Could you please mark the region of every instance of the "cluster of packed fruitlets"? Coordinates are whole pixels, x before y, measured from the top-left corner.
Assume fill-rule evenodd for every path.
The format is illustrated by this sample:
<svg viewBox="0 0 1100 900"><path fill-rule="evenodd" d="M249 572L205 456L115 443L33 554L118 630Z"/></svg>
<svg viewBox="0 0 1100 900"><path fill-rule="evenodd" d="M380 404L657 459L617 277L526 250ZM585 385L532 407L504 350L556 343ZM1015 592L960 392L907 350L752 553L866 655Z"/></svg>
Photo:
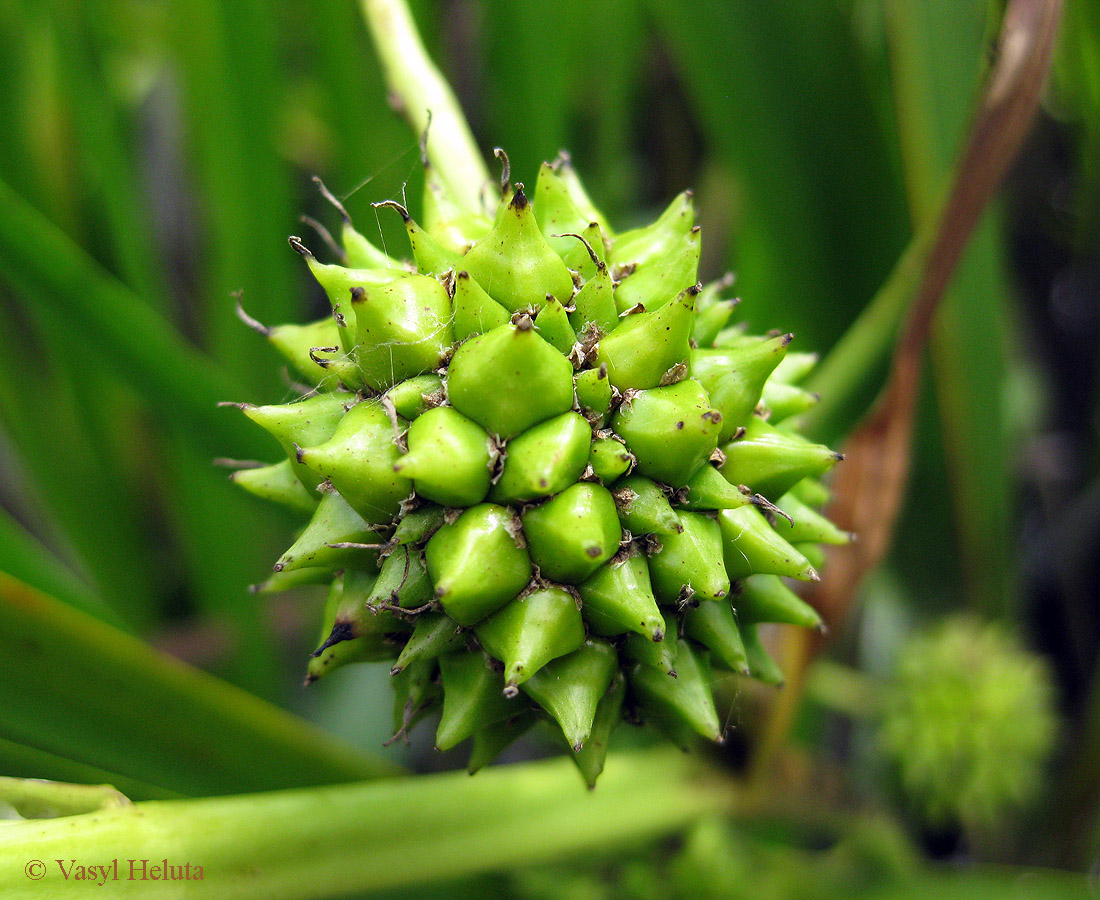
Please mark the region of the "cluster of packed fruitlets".
<svg viewBox="0 0 1100 900"><path fill-rule="evenodd" d="M332 301L333 315L313 324L266 327L251 320L315 389L293 404L242 407L286 452L282 462L233 473L240 486L312 516L261 591L331 580L323 642L308 664L310 681L350 661L391 661L396 698L395 727L401 735L430 710L442 707L435 744L444 750L472 737L471 771L485 764L540 718L555 722L588 784L596 783L614 726L623 718L652 723L680 745L724 734L712 693L712 667L778 684L783 676L761 646L756 625L766 621L818 628L821 619L782 579L813 580L821 544L848 539L816 510L828 497L818 478L840 457L798 435L790 422L817 399L799 386L816 357L787 351L792 335L751 336L729 322L736 301L721 297L729 282L697 285L700 239L689 192L681 195L649 226L616 234L591 202L566 157L541 167L532 202L520 184L504 187L493 217L458 211L431 167L427 167L423 227L390 200L406 224L414 264L397 262L365 240L345 215L340 265L323 264L296 238L290 239Z"/></svg>

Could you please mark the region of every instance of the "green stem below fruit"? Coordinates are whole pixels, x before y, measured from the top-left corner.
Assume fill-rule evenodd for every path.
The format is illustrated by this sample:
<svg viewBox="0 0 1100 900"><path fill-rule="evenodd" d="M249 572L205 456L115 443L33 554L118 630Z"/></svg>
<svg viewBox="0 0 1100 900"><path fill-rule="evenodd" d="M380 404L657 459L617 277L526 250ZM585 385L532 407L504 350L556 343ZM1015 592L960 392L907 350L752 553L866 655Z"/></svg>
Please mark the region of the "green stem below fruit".
<svg viewBox="0 0 1100 900"><path fill-rule="evenodd" d="M483 213L482 189L489 181L488 171L455 95L425 50L409 8L403 0L361 0L361 7L384 71L392 103L419 135L427 131L426 149L429 160L457 201L471 214Z"/></svg>
<svg viewBox="0 0 1100 900"><path fill-rule="evenodd" d="M731 809L737 798L732 785L701 768L699 762L672 750L610 756L598 790L586 791L569 759L490 769L471 779L465 772L238 797L141 803L67 818L14 822L0 826L0 896L73 897L56 859L98 866L118 860L118 879L110 885L111 897L190 898L303 900L398 889L420 883L550 860L578 851L618 846L627 841L671 832L709 812ZM129 859L160 865L202 867L202 880L130 880ZM45 863L45 874L39 882L28 881L24 868L32 857Z"/></svg>

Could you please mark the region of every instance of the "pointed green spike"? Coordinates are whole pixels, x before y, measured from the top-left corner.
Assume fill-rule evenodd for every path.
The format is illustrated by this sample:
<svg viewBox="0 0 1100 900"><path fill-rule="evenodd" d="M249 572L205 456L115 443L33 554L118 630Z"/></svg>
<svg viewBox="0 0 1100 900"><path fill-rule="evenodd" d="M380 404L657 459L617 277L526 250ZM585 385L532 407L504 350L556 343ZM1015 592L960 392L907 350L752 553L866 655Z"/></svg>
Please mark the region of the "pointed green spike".
<svg viewBox="0 0 1100 900"><path fill-rule="evenodd" d="M491 441L486 431L451 407L440 406L425 412L411 424L407 437L409 452L392 463L394 470L407 478L412 478L417 494L445 506L468 507L484 500L490 488L492 457Z"/></svg>
<svg viewBox="0 0 1100 900"><path fill-rule="evenodd" d="M676 679L669 678L664 672L646 665L637 665L629 670L628 677L644 719L654 719L658 726L664 721L687 727L705 739L721 742L723 732L714 703L709 676L709 669L703 656L695 651L687 640L680 639L677 651Z"/></svg>
<svg viewBox="0 0 1100 900"><path fill-rule="evenodd" d="M444 247L430 234L421 227L409 214L405 207L390 199L379 203L372 204L375 208L388 207L395 209L401 216L407 233L417 270L422 274L438 275L457 266L462 258L460 254Z"/></svg>
<svg viewBox="0 0 1100 900"><path fill-rule="evenodd" d="M454 343L450 299L439 281L427 275L406 275L387 284L353 292L352 301L356 325L356 356L365 384L376 390L388 389L403 379L425 373L440 366L446 359Z"/></svg>
<svg viewBox="0 0 1100 900"><path fill-rule="evenodd" d="M585 283L573 298L574 312L570 314L570 321L576 333L581 335L590 324L595 326L601 336L607 336L616 329L620 323L619 313L615 302L612 281L606 266L602 266Z"/></svg>
<svg viewBox="0 0 1100 900"><path fill-rule="evenodd" d="M463 341L470 337L485 333L510 322L510 312L487 294L484 290L464 269L456 274L454 292L452 302L454 309L454 333L456 341Z"/></svg>
<svg viewBox="0 0 1100 900"><path fill-rule="evenodd" d="M610 485L630 470L634 462L633 457L622 442L613 438L597 439L592 442L588 460L598 480L605 485Z"/></svg>
<svg viewBox="0 0 1100 900"><path fill-rule="evenodd" d="M558 587L546 587L522 594L475 627L478 640L489 654L504 663L505 691L514 695L518 685L527 680L551 660L576 650L585 640L585 630L577 603L572 595Z"/></svg>
<svg viewBox="0 0 1100 900"><path fill-rule="evenodd" d="M390 542L395 546L407 544L424 542L442 526L445 513L441 507L433 504L425 504L404 514L397 524Z"/></svg>
<svg viewBox="0 0 1100 900"><path fill-rule="evenodd" d="M794 484L785 495L793 496L808 506L819 509L827 505L832 500L832 493L823 483L815 478L806 477Z"/></svg>
<svg viewBox="0 0 1100 900"><path fill-rule="evenodd" d="M597 222L604 234L610 237L613 233L606 219L591 200L572 164L571 158L566 152L562 151L552 165L556 173L561 180L577 208L587 222Z"/></svg>
<svg viewBox="0 0 1100 900"><path fill-rule="evenodd" d="M377 556L375 549L336 549L327 545L343 543L373 543L378 541L378 534L348 504L335 490L321 493L320 502L310 521L294 543L280 558L275 567L276 572L307 567L336 567L346 565L371 568Z"/></svg>
<svg viewBox="0 0 1100 900"><path fill-rule="evenodd" d="M595 369L589 369L579 372L576 377L575 386L578 407L582 415L597 427L605 421L610 409L612 398L612 388L607 376L607 367L602 365Z"/></svg>
<svg viewBox="0 0 1100 900"><path fill-rule="evenodd" d="M559 493L577 481L587 465L591 438L591 427L577 412L567 412L530 429L508 443L505 449L504 465L501 476L489 493L491 501L505 504L529 501Z"/></svg>
<svg viewBox="0 0 1100 900"><path fill-rule="evenodd" d="M686 289L696 284L701 249L700 230L696 227L677 242L667 255L650 259L642 263L619 283L615 290L616 305L622 313L640 303L652 310L658 310Z"/></svg>
<svg viewBox="0 0 1100 900"><path fill-rule="evenodd" d="M442 379L437 374L426 374L404 380L388 390L385 395L393 405L397 415L406 420L413 420L429 409L439 405L444 396Z"/></svg>
<svg viewBox="0 0 1100 900"><path fill-rule="evenodd" d="M249 586L249 592L256 594L272 594L304 586L328 584L333 580L333 570L328 567L319 566L317 567L307 567L276 572L262 582Z"/></svg>
<svg viewBox="0 0 1100 900"><path fill-rule="evenodd" d="M229 475L229 479L250 493L265 500L277 502L297 512L311 515L317 507L319 497L305 488L295 473L288 459L272 465L237 470Z"/></svg>
<svg viewBox="0 0 1100 900"><path fill-rule="evenodd" d="M726 327L738 303L736 299L725 300L715 303L704 309L699 306L699 301L697 297L696 304L696 312L693 324L692 339L698 347L710 347L721 330Z"/></svg>
<svg viewBox="0 0 1100 900"><path fill-rule="evenodd" d="M382 404L374 399L360 403L347 412L328 441L315 447L302 448L297 451L297 460L320 477L329 480L363 519L372 524L386 523L397 514L400 504L413 490L412 481L392 469L400 452L394 441L394 426Z"/></svg>
<svg viewBox="0 0 1100 900"><path fill-rule="evenodd" d="M517 435L534 425L571 409L573 404L573 368L569 361L536 333L531 319L524 317L517 325L507 324L465 342L455 353L448 370L447 381L448 398L455 408L494 434L507 439Z"/></svg>
<svg viewBox="0 0 1100 900"><path fill-rule="evenodd" d="M310 349L310 359L324 375L318 386L318 390L336 390L343 386L352 390L359 390L363 384L362 374L359 369L354 354L344 351L342 347L334 344L329 346L318 346Z"/></svg>
<svg viewBox="0 0 1100 900"><path fill-rule="evenodd" d="M702 602L697 606L686 610L683 617L685 635L710 650L714 657L730 670L738 674L749 675L749 669L744 645L731 604L726 599L716 602Z"/></svg>
<svg viewBox="0 0 1100 900"><path fill-rule="evenodd" d="M567 357L571 352L577 339L570 322L568 315L560 302L554 297L548 295L544 304L535 317L534 321L536 329L542 338Z"/></svg>
<svg viewBox="0 0 1100 900"><path fill-rule="evenodd" d="M749 623L766 622L787 624L819 630L823 629L823 622L817 611L796 594L777 575L755 575L742 581L740 593L735 599L739 621Z"/></svg>
<svg viewBox="0 0 1100 900"><path fill-rule="evenodd" d="M723 564L722 537L718 522L704 514L695 512L681 512L680 519L684 529L682 533L663 536L660 540L661 549L649 557L648 563L655 595L659 603L672 604L692 596L704 601L721 599L728 596L730 589L730 579Z"/></svg>
<svg viewBox="0 0 1100 900"><path fill-rule="evenodd" d="M579 273L585 280L591 280L601 271L606 271L606 249L603 232L597 222L593 221L571 237L575 242L569 250L561 255L568 268ZM577 240L577 234L584 240ZM577 299L574 295L574 306Z"/></svg>
<svg viewBox="0 0 1100 900"><path fill-rule="evenodd" d="M775 369L769 381L783 384L796 385L808 376L819 360L818 354L806 352L789 352Z"/></svg>
<svg viewBox="0 0 1100 900"><path fill-rule="evenodd" d="M625 440L628 448L636 458L638 473L675 487L681 487L706 464L716 447L723 417L711 406L703 388L695 380L687 379L676 384L640 391L622 404L612 420L612 429Z"/></svg>
<svg viewBox="0 0 1100 900"><path fill-rule="evenodd" d="M461 627L446 614L425 612L417 617L413 632L398 657L391 671L391 675L396 675L409 665L422 660L433 660L442 654L456 648L462 642Z"/></svg>
<svg viewBox="0 0 1100 900"><path fill-rule="evenodd" d="M374 579L369 573L350 572L334 580L326 605L324 625L327 629L317 650L312 653L307 668L307 685L345 665L356 662L391 659L396 651L396 642L407 629L406 624L389 614L373 615L366 610L365 599Z"/></svg>
<svg viewBox="0 0 1100 900"><path fill-rule="evenodd" d="M723 446L726 461L721 468L722 473L732 484L743 484L771 500L777 499L805 477L821 476L843 457L823 445L811 443L787 434L765 423L757 417L752 417L744 435Z"/></svg>
<svg viewBox="0 0 1100 900"><path fill-rule="evenodd" d="M489 234L480 240L463 258L463 266L491 297L511 311L541 307L548 293L564 303L568 303L573 293L573 281L568 269L543 236L522 187L518 184L513 198Z"/></svg>
<svg viewBox="0 0 1100 900"><path fill-rule="evenodd" d="M768 411L768 417L771 422L777 423L802 413L816 405L820 399L820 395L795 386L769 379L764 386L761 402Z"/></svg>
<svg viewBox="0 0 1100 900"><path fill-rule="evenodd" d="M833 523L799 499L795 493L789 491L776 502L779 509L790 516L791 520L777 515L773 517L774 527L777 533L792 544L797 544L805 542L835 545L844 545L851 541L852 535L840 529Z"/></svg>
<svg viewBox="0 0 1100 900"><path fill-rule="evenodd" d="M658 218L648 225L622 233L612 240L611 262L617 265L642 264L665 255L684 237L689 234L694 226L694 211L691 191L684 191L675 197Z"/></svg>
<svg viewBox="0 0 1100 900"><path fill-rule="evenodd" d="M680 293L674 300L651 312L636 312L621 318L617 327L613 332L600 340L597 349L597 362L607 365L610 383L620 390L657 388L670 370L688 359L694 298L699 287L694 286Z"/></svg>
<svg viewBox="0 0 1100 900"><path fill-rule="evenodd" d="M662 617L662 631L667 637L658 642L636 632L629 633L621 646L626 658L652 667L673 678L677 676L675 668L679 647L676 617L670 614Z"/></svg>
<svg viewBox="0 0 1100 900"><path fill-rule="evenodd" d="M758 509L752 505L723 511L719 514L718 521L721 531L726 569L731 579L738 580L754 574L769 574L784 575L804 580L819 580L818 575L806 558L777 533Z"/></svg>
<svg viewBox="0 0 1100 900"><path fill-rule="evenodd" d="M623 527L636 536L655 534L662 536L677 534L683 531L680 517L670 504L666 495L654 481L639 475L632 475L618 482L612 491Z"/></svg>
<svg viewBox="0 0 1100 900"><path fill-rule="evenodd" d="M782 687L785 683L785 677L780 667L766 651L761 641L756 624L744 623L740 628L752 677L766 684L776 687Z"/></svg>
<svg viewBox="0 0 1100 900"><path fill-rule="evenodd" d="M616 672L610 687L599 702L588 739L579 751L573 750L570 755L589 788L594 790L598 778L603 770L612 732L622 719L622 707L626 692L626 680L621 672Z"/></svg>
<svg viewBox="0 0 1100 900"><path fill-rule="evenodd" d="M461 625L473 626L517 596L527 584L532 574L531 560L526 550L516 542L522 538L520 525L510 510L493 504L482 504L466 510L453 524L444 524L426 545L426 562L436 588L436 595L447 613Z"/></svg>
<svg viewBox="0 0 1100 900"><path fill-rule="evenodd" d="M407 545L398 547L383 560L379 574L370 593L365 599L366 607L373 608L399 606L406 609L416 609L430 603L433 596L433 587L420 552Z"/></svg>
<svg viewBox="0 0 1100 900"><path fill-rule="evenodd" d="M759 341L761 337L757 335L748 335L747 330L747 323L739 323L722 329L713 341L713 348L735 348Z"/></svg>
<svg viewBox="0 0 1100 900"><path fill-rule="evenodd" d="M306 685L310 684L341 667L354 663L387 661L393 658L396 648L395 643L382 634L370 633L330 645L323 650L316 656L310 658L307 664Z"/></svg>
<svg viewBox="0 0 1100 900"><path fill-rule="evenodd" d="M423 159L424 167L423 217L426 230L444 247L458 253L464 253L476 242L489 233L492 223L486 216L466 211L440 177L436 168Z"/></svg>
<svg viewBox="0 0 1100 900"><path fill-rule="evenodd" d="M349 268L358 269L385 270L396 270L403 271L400 263L378 248L353 226L349 218L344 219L341 234L341 243L346 255L346 261Z"/></svg>
<svg viewBox="0 0 1100 900"><path fill-rule="evenodd" d="M613 647L605 641L590 638L578 649L547 664L521 686L522 690L557 722L570 746L575 750L581 750L591 733L598 704L609 688L618 665L617 655Z"/></svg>
<svg viewBox="0 0 1100 900"><path fill-rule="evenodd" d="M425 659L412 664L398 672L391 680L394 692L393 723L395 737L407 736L409 732L428 712L439 704L443 700L442 690L435 677L438 667L434 659Z"/></svg>
<svg viewBox="0 0 1100 900"><path fill-rule="evenodd" d="M760 400L764 384L784 355L793 335L787 334L769 340L759 341L741 348L712 350L697 349L692 351L690 358L691 375L704 386L713 405L723 414L723 425L719 440L723 442L730 439L738 427L747 423Z"/></svg>
<svg viewBox="0 0 1100 900"><path fill-rule="evenodd" d="M293 368L299 374L311 384L334 388L338 385L337 374L329 369L328 360L319 363L313 352L320 348L337 348L341 353L339 327L332 316L304 325L290 324L266 326L249 316L238 301L237 311L238 317L257 332L265 337Z"/></svg>
<svg viewBox="0 0 1100 900"><path fill-rule="evenodd" d="M605 487L588 483L576 483L542 505L523 512L523 524L532 560L546 578L566 584L578 584L594 572L618 550L621 530L614 500Z"/></svg>
<svg viewBox="0 0 1100 900"><path fill-rule="evenodd" d="M685 493L682 503L684 508L692 510L710 510L733 509L751 503L751 499L728 481L723 476L716 468L708 463L703 466L685 485Z"/></svg>
<svg viewBox="0 0 1100 900"><path fill-rule="evenodd" d="M358 400L357 395L344 393L322 393L291 404L256 406L247 404L240 406L244 414L271 434L278 442L288 457L295 473L308 490L315 489L322 479L297 460L297 448L318 446L332 437L345 414Z"/></svg>
<svg viewBox="0 0 1100 900"><path fill-rule="evenodd" d="M339 581L339 589L334 585L334 592L338 590L338 597L330 596L326 604L326 618L332 612L332 622L329 631L312 655L318 657L325 648L351 639L372 635L383 635L401 639L412 631L412 627L406 620L386 611L380 612L371 608L370 603L381 577L371 572L347 570ZM396 648L391 647L391 656L396 656Z"/></svg>
<svg viewBox="0 0 1100 900"><path fill-rule="evenodd" d="M491 763L508 747L529 731L537 722L539 717L533 709L529 708L522 712L503 721L488 726L473 734L473 742L467 768L468 773L472 775Z"/></svg>
<svg viewBox="0 0 1100 900"><path fill-rule="evenodd" d="M568 233L580 233L590 222L576 205L565 183L555 170L552 164L544 162L540 167L535 190L533 208L539 229L554 252L563 258L576 247L575 238L565 237Z"/></svg>
<svg viewBox="0 0 1100 900"><path fill-rule="evenodd" d="M594 613L613 622L622 629L638 633L651 642L663 641L665 631L665 623L657 606L652 590L647 562L644 556L633 547L617 555L577 586L583 602L582 613L587 619Z"/></svg>
<svg viewBox="0 0 1100 900"><path fill-rule="evenodd" d="M444 655L438 658L443 688L443 711L436 735L436 747L441 750L449 750L481 729L506 719L522 710L522 705L505 697L503 693L504 683L500 673L493 667L492 662L484 653L463 651Z"/></svg>
<svg viewBox="0 0 1100 900"><path fill-rule="evenodd" d="M342 266L320 263L298 238L292 237L290 241L292 247L304 257L312 273L327 295L338 326L339 342L345 352L351 352L356 343L355 322L351 310L352 291L385 285L404 274L402 270L383 268L373 268L353 269Z"/></svg>
<svg viewBox="0 0 1100 900"><path fill-rule="evenodd" d="M803 542L794 544L795 548L804 555L814 568L820 572L824 567L826 563L826 555L822 546L814 543Z"/></svg>

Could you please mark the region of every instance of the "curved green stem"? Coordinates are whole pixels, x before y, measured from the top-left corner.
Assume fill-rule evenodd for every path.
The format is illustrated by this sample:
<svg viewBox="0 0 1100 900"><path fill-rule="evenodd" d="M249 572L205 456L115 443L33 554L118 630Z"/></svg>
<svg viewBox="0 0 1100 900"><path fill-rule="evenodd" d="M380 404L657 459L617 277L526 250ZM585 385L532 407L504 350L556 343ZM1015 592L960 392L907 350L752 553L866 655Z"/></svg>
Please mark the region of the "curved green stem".
<svg viewBox="0 0 1100 900"><path fill-rule="evenodd" d="M392 102L416 132L421 135L427 130L427 154L430 161L459 204L469 213L483 213L482 189L489 180L488 171L455 95L427 53L405 0L361 0L361 6L384 71Z"/></svg>

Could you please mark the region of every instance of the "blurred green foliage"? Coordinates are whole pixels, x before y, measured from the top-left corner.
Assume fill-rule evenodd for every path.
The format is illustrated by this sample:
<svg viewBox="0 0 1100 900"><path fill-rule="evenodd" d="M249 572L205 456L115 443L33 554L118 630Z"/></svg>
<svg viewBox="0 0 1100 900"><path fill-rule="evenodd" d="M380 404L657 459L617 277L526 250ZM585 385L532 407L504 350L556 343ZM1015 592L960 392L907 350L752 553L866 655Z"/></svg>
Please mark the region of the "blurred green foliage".
<svg viewBox="0 0 1100 900"><path fill-rule="evenodd" d="M146 641L158 642L261 698L308 715L375 747L381 732L361 733L355 722L381 715L361 705L385 689L377 678L352 676L311 703L296 688L320 599L306 591L277 602L247 594L289 539L289 519L231 488L213 455L273 456L218 400L275 402L295 395L267 345L235 320L233 291L261 322L302 321L325 307L285 240L307 215L331 227L338 219L309 180L320 174L362 229L391 249L404 246L398 217L376 215L369 202L406 196L416 216L417 140L389 109L375 58L354 0L293 4L254 0L3 0L0 20L0 570L55 598L61 619L79 610ZM539 162L568 147L596 202L625 224L693 186L705 231L703 272L712 279L732 268L749 323L795 331L798 349L827 353L881 286L918 226L931 214L963 138L1001 10L983 0L941 4L904 0L796 0L778 5L739 0L563 0L538 5L510 0L413 2L426 42L459 94L483 149L506 148L515 179L533 181ZM907 506L887 572L896 593L869 597L868 610L898 628L843 635L836 654L850 662L891 659L912 623L959 608L999 621L1051 655L1069 723L1063 742L1072 791L1049 784L1041 802L1056 830L1073 821L1073 852L1060 858L1055 838L1032 845L1027 861L1086 860L1100 791L1100 699L1092 686L1100 622L1086 598L1100 583L1087 567L1098 503L1078 509L1075 529L1086 547L1054 571L1031 565L1074 497L1097 495L1097 319L1086 276L1055 297L1058 271L1095 272L1100 249L1100 6L1093 0L1070 0L1051 101L1021 172L1045 171L1055 189L1039 196L1017 174L1010 200L989 211L958 272L934 336ZM110 775L149 787L149 795L226 786L193 758L164 778L42 723L50 708L22 696L0 720L0 770L82 780ZM287 723L269 706L249 738L260 786L288 783L262 752ZM34 663L15 644L0 673L0 691L32 689L9 672ZM822 722L798 731L846 764L848 750ZM97 737L117 750L129 740L122 721ZM313 780L375 765L358 755ZM1056 421L1075 390L1084 421ZM885 372L868 371L861 396L869 404ZM1057 263L1034 263L1035 247L1052 246ZM57 682L78 707L82 684ZM192 725L168 712L166 734ZM1073 340L1058 331L1058 314L1070 315ZM1064 454L1054 437L1066 432L1077 442Z"/></svg>

